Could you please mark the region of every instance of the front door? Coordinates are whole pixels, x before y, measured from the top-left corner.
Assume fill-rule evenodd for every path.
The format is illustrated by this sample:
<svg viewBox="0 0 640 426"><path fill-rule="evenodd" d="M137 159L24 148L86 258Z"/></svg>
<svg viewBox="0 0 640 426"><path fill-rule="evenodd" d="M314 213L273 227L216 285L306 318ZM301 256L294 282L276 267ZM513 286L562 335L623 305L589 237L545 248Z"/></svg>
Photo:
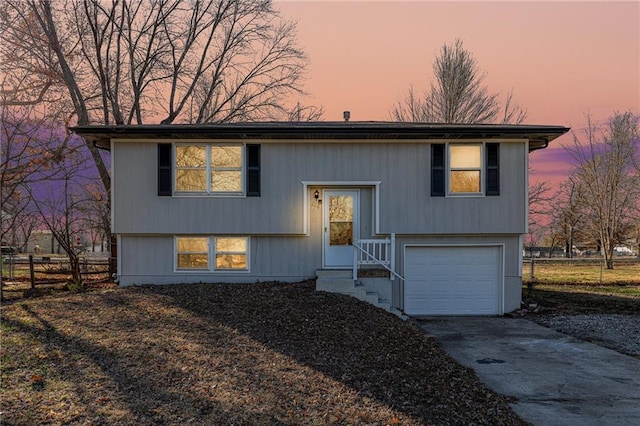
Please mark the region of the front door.
<svg viewBox="0 0 640 426"><path fill-rule="evenodd" d="M358 231L359 203L357 190L325 190L323 195L324 201L323 227L324 233L323 241L324 267L333 268L353 266L353 240L358 238Z"/></svg>

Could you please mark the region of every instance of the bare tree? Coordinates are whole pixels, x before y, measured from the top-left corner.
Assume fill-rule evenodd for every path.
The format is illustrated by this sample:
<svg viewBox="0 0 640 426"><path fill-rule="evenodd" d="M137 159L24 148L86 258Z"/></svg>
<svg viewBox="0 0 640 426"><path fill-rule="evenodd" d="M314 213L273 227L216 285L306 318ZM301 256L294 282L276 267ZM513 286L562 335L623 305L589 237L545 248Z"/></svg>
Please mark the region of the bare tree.
<svg viewBox="0 0 640 426"><path fill-rule="evenodd" d="M482 72L476 60L470 52L464 49L462 41L458 39L451 45L445 44L436 58L433 67L434 81L431 82L430 89L421 96L417 95L411 86L407 97L395 105L390 112L393 119L404 122L465 123L522 123L526 118L527 114L525 110L513 102L512 91L507 96L502 106L499 93L491 93L484 83L486 73Z"/></svg>
<svg viewBox="0 0 640 426"><path fill-rule="evenodd" d="M528 251L528 257L534 257L534 251L535 247L539 247L547 235L547 229L543 226L538 223L534 223L529 225L529 230L525 237L524 254Z"/></svg>
<svg viewBox="0 0 640 426"><path fill-rule="evenodd" d="M17 244L20 240L25 241L37 221L29 208L29 187L52 177L56 172L53 167L53 163L64 156L64 147L54 144L58 137L50 126L46 116L37 117L31 105L9 105L5 102L0 101L0 182L0 204L2 212L2 224L0 236L2 241L9 240L13 244Z"/></svg>
<svg viewBox="0 0 640 426"><path fill-rule="evenodd" d="M563 146L573 159L575 168L574 173L578 188L579 203L583 206L587 230L597 238L606 262L608 269L613 269L613 253L615 245L623 241L626 233L630 231L637 222L640 196L640 177L638 164L640 164L640 141L638 127L639 117L630 112L622 113L616 112L610 119L606 130L601 130L587 114L586 118L587 124L582 136L574 135L573 144Z"/></svg>
<svg viewBox="0 0 640 426"><path fill-rule="evenodd" d="M548 192L552 189L547 181L540 181L528 186L529 219L530 223L535 223L539 222L540 216L546 214L548 211L548 203L551 199Z"/></svg>
<svg viewBox="0 0 640 426"><path fill-rule="evenodd" d="M91 237L92 247L92 251L95 251L95 247L98 243L102 243L107 240L110 233L110 210L106 201L107 196L100 185L90 182L83 184L84 198L84 202L80 207L83 219L83 228L88 232Z"/></svg>
<svg viewBox="0 0 640 426"><path fill-rule="evenodd" d="M320 121L324 115L324 111L322 107L310 106L302 104L298 101L293 107L285 111L285 121L295 122L314 121Z"/></svg>
<svg viewBox="0 0 640 426"><path fill-rule="evenodd" d="M308 59L297 45L295 25L281 17L270 0L69 0L54 2L50 0L5 0L0 3L0 31L4 38L0 46L0 62L4 76L1 92L11 105L35 105L47 111L65 112L63 125L177 123L227 122L245 120L275 120L288 117L292 110L287 105L287 97L305 95L302 86ZM109 203L111 186L106 154L87 141L87 145ZM321 116L321 110L301 109L297 115L309 119Z"/></svg>
<svg viewBox="0 0 640 426"><path fill-rule="evenodd" d="M574 176L570 176L565 182L561 183L558 190L554 195L549 210L551 221L549 225L549 236L553 244L562 243L565 249L565 256L572 259L574 250L574 242L577 238L584 240L588 238L581 228L584 228L583 207L579 198L579 183Z"/></svg>
<svg viewBox="0 0 640 426"><path fill-rule="evenodd" d="M548 208L547 205L550 199L548 195L550 187L547 181L541 181L529 186L528 193L528 206L529 210L528 219L528 228L529 230L526 238L528 242L529 247L537 246L547 235L547 229L542 222Z"/></svg>
<svg viewBox="0 0 640 426"><path fill-rule="evenodd" d="M513 98L513 90L510 90L501 109L502 110L500 124L521 124L526 120L527 116L527 110L519 105L514 103Z"/></svg>
<svg viewBox="0 0 640 426"><path fill-rule="evenodd" d="M68 106L78 125L101 124L185 123L225 122L243 120L273 119L287 112L285 96L302 94L302 83L307 61L306 54L295 44L295 25L281 18L270 0L122 0L107 2L96 0L68 0L60 3L47 0L5 0L0 7L0 28L4 40L0 53L3 63L14 70L15 78L28 78L30 90L21 92L20 102L51 102ZM110 178L104 160L92 144L87 144L105 189L110 190ZM6 93L18 94L15 88L6 86Z"/></svg>
<svg viewBox="0 0 640 426"><path fill-rule="evenodd" d="M638 250L636 254L639 260L640 258L640 219L639 219L636 224L634 231L635 237L635 243L636 247Z"/></svg>
<svg viewBox="0 0 640 426"><path fill-rule="evenodd" d="M74 144L71 135L65 135L59 144L66 147L65 156L56 162L56 174L40 185L30 187L30 205L39 215L43 223L52 233L53 237L68 257L73 285L82 287L82 279L80 269L80 257L82 249L78 242L83 240L85 219L84 211L87 201L85 187L87 183L86 175L87 167L82 151L84 147L79 143Z"/></svg>

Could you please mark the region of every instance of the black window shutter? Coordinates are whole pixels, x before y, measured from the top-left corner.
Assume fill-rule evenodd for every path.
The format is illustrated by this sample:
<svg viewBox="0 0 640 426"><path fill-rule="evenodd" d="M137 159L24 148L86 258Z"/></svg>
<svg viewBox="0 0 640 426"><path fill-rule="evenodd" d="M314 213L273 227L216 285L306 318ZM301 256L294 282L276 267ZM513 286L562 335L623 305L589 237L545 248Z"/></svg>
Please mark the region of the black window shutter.
<svg viewBox="0 0 640 426"><path fill-rule="evenodd" d="M499 161L499 143L486 143L486 190L485 194L488 196L496 196L500 194L500 184Z"/></svg>
<svg viewBox="0 0 640 426"><path fill-rule="evenodd" d="M445 196L445 144L431 144L431 196Z"/></svg>
<svg viewBox="0 0 640 426"><path fill-rule="evenodd" d="M260 177L260 144L246 144L247 162L246 180L247 184L247 196L260 196L260 190L261 186Z"/></svg>
<svg viewBox="0 0 640 426"><path fill-rule="evenodd" d="M172 196L172 143L158 143L158 196Z"/></svg>

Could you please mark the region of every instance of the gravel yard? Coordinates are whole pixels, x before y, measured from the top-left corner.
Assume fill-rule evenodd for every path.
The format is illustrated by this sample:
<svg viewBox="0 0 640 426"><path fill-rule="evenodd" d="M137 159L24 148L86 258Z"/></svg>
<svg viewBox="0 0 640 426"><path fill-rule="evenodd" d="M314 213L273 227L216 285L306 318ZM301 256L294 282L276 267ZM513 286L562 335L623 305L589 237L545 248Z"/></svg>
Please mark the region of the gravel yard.
<svg viewBox="0 0 640 426"><path fill-rule="evenodd" d="M592 285L586 286L565 284L561 285L542 285L532 290L525 290L524 295L526 304L534 303L537 309L524 311L525 317L540 324L577 338L597 344L640 359L640 286L636 281L627 283L618 283L601 286Z"/></svg>
<svg viewBox="0 0 640 426"><path fill-rule="evenodd" d="M548 315L530 316L530 319L542 325L583 340L589 341L620 352L640 358L640 316L634 315L606 314L580 314L574 315L552 314Z"/></svg>

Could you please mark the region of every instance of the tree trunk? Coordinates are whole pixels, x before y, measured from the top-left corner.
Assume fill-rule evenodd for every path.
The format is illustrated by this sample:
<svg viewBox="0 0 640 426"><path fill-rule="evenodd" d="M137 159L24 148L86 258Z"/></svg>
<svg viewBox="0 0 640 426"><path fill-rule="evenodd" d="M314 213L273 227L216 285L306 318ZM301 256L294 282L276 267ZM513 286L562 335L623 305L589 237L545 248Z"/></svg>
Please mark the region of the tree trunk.
<svg viewBox="0 0 640 426"><path fill-rule="evenodd" d="M69 92L78 120L78 126L90 125L88 109L85 100L76 80L75 76L68 63L59 41L51 9L51 5L47 2L41 2L42 9L38 9L36 4L32 3L31 7L39 20L42 29L46 35L50 45L56 55L61 71L62 77ZM110 200L110 175L98 150L93 144L86 140L84 141L93 159L99 174L102 183Z"/></svg>
<svg viewBox="0 0 640 426"><path fill-rule="evenodd" d="M613 261L612 257L608 257L606 260L606 265L608 270L613 270L614 268Z"/></svg>
<svg viewBox="0 0 640 426"><path fill-rule="evenodd" d="M72 278L73 283L82 286L82 277L80 269L80 258L74 253L69 255L69 259Z"/></svg>

